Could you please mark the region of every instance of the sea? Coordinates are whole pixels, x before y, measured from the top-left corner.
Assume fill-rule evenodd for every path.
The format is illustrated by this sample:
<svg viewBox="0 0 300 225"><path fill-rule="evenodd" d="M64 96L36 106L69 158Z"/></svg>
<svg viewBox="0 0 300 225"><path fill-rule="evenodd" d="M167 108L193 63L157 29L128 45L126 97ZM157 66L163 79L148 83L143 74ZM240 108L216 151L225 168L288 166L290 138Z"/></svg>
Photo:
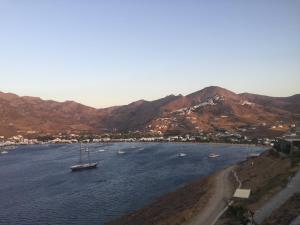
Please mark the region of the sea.
<svg viewBox="0 0 300 225"><path fill-rule="evenodd" d="M157 198L182 186L194 180L211 174L218 170L246 159L249 153L260 153L266 149L262 147L214 144L150 143L111 143L107 144L87 144L91 162L98 162L98 168L94 169L76 172L71 172L70 166L79 163L80 144L62 145L40 145L20 146L6 154L0 154L0 225L100 225L148 204ZM209 153L215 153L221 156L216 158L208 158ZM83 160L88 161L87 152L83 152ZM118 154L118 150L124 152L124 154Z"/></svg>

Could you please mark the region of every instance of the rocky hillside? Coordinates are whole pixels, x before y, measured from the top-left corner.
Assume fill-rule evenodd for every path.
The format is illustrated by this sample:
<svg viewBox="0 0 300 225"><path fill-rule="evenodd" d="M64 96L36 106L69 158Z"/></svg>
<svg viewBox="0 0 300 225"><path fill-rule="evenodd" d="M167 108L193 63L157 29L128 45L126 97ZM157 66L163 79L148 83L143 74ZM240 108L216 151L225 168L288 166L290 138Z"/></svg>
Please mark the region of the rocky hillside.
<svg viewBox="0 0 300 225"><path fill-rule="evenodd" d="M0 92L0 134L5 135L10 135L15 134L19 131L33 132L38 131L46 133L49 132L56 132L68 130L93 130L95 122L98 120L98 113L94 108L88 107L72 101L68 101L61 103L53 101L47 101L34 97L20 97L16 95L3 93Z"/></svg>
<svg viewBox="0 0 300 225"><path fill-rule="evenodd" d="M218 129L237 129L245 127L262 125L269 127L275 125L287 123L296 123L299 121L300 109L300 95L295 95L290 97L278 98L245 93L241 94L237 94L223 88L212 86L203 89L197 92L184 96L180 95L176 96L172 95L153 101L140 100L127 105L102 109L97 109L80 104L72 101L60 102L51 101L33 97L21 97L14 94L0 92L0 135L8 136L14 134L21 133L46 132L95 132L99 133L117 131L141 131L161 134L165 133L211 131Z"/></svg>

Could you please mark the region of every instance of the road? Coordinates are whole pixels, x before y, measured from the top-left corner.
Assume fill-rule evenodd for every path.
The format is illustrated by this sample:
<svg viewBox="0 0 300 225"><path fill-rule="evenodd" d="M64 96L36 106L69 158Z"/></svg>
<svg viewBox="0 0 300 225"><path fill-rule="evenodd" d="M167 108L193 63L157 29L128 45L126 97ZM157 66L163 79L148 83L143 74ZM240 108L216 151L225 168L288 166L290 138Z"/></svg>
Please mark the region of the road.
<svg viewBox="0 0 300 225"><path fill-rule="evenodd" d="M297 192L299 192L300 188L300 170L299 170L289 183L286 188L285 188L274 196L265 204L259 209L255 212L254 219L256 223L261 224L263 220L270 216L273 211L278 208L284 203Z"/></svg>
<svg viewBox="0 0 300 225"><path fill-rule="evenodd" d="M226 206L227 204L230 200L232 196L233 192L233 188L231 183L229 179L230 174L233 169L233 167L229 167L217 173L214 177L214 183L215 181L214 188L214 194L209 201L206 206L199 214L194 217L189 221L186 222L182 225L209 225L214 224L214 223L216 219Z"/></svg>

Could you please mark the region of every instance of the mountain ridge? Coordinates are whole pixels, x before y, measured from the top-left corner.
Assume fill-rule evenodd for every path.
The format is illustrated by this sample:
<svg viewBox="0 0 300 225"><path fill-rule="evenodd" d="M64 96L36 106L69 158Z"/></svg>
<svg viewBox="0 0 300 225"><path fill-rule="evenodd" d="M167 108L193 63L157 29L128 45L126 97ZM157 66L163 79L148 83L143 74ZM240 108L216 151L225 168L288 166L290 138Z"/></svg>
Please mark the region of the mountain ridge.
<svg viewBox="0 0 300 225"><path fill-rule="evenodd" d="M289 97L275 97L245 93L237 94L224 88L216 86L210 86L187 95L170 95L153 101L139 100L126 105L108 107L99 109L92 107L73 101L67 101L61 102L50 100L44 100L38 97L25 96L21 96L11 93L0 92L0 135L8 136L20 133L29 133L82 132L98 133L109 132L125 132L136 131L150 133L154 135L162 135L168 133L177 133L200 132L205 131L210 132L218 128L233 130L245 126L252 126L264 123L269 125L284 121L284 123L298 123L300 111L300 94L296 94Z"/></svg>

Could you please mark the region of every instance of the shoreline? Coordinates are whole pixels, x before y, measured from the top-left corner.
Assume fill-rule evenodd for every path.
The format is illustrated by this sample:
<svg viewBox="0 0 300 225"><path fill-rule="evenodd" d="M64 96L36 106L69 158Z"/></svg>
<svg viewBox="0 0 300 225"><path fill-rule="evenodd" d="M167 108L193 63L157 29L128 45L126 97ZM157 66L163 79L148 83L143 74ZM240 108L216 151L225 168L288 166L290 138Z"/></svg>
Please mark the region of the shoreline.
<svg viewBox="0 0 300 225"><path fill-rule="evenodd" d="M85 144L108 144L125 143L127 144L132 143L141 144L143 143L148 144L153 143L157 144L161 143L166 144L172 143L177 144L188 144L215 145L233 146L252 147L261 147L270 148L270 146L268 146L260 144L254 144L238 143L218 142L192 142L174 141L170 141L172 142L166 141L134 141L130 142L122 141L112 141L108 142L90 142ZM66 145L79 144L82 142L66 143L48 143L46 142L44 143L30 144L16 143L8 145L0 145L0 149L1 148L16 146L25 146L30 145L28 146L41 145Z"/></svg>
<svg viewBox="0 0 300 225"><path fill-rule="evenodd" d="M158 144L160 143L167 144L171 143L178 144L191 144L216 145L220 145L239 146L260 147L264 147L269 148L270 146L254 144L236 143L218 142L178 142L180 141L167 142L159 141L161 142L155 141L148 142L144 141L140 141L126 142L119 141L113 142L114 141L110 142L95 142L90 144L100 144L117 143L140 143L138 144L143 143L147 144L154 143Z"/></svg>
<svg viewBox="0 0 300 225"><path fill-rule="evenodd" d="M253 159L246 159L216 171L209 175L195 180L188 183L174 191L163 195L143 207L108 222L104 223L104 225L175 225L190 225L211 224L215 224L225 211L229 204L230 206L234 191L238 186L236 178L234 174L241 164L248 163ZM270 148L263 150L262 155L268 152ZM203 193L200 196L199 192Z"/></svg>
<svg viewBox="0 0 300 225"><path fill-rule="evenodd" d="M108 222L107 222L102 225L141 225L139 224L148 225L197 225L207 221L209 221L210 225L225 207L232 196L236 184L232 180L231 175L233 170L238 164L238 163L230 165L222 169L218 170L207 176L202 177L188 183L172 192L167 193L159 197L145 206ZM220 194L215 194L221 190Z"/></svg>

